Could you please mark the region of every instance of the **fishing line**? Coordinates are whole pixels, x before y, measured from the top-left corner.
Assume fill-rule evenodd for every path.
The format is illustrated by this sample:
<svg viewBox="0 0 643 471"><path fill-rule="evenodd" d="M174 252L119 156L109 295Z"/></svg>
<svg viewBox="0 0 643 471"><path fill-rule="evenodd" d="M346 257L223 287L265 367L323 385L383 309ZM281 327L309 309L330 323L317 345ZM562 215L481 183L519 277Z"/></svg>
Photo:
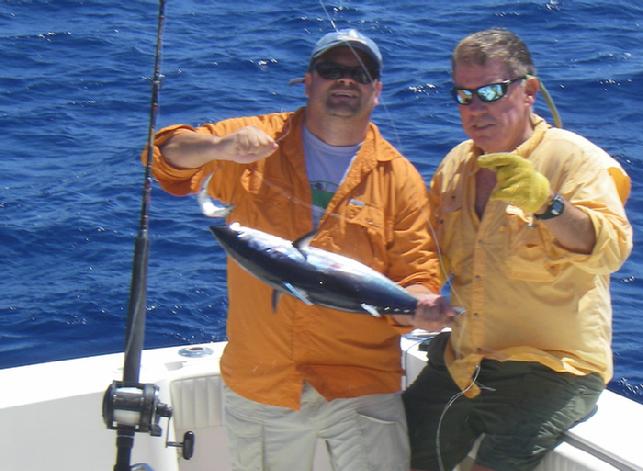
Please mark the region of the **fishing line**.
<svg viewBox="0 0 643 471"><path fill-rule="evenodd" d="M445 406L441 414L439 419L438 424L436 435L436 447L440 471L445 471L444 465L440 451L441 447L440 438L441 426L445 415L448 410L457 399L465 395L467 391L473 387L478 376L480 371L480 367L481 366L477 365L471 382L465 389L453 395L449 400Z"/></svg>
<svg viewBox="0 0 643 471"><path fill-rule="evenodd" d="M320 0L320 5L323 10L329 22L333 28L337 33L338 29L333 19L331 18L329 13L323 0Z"/></svg>
<svg viewBox="0 0 643 471"><path fill-rule="evenodd" d="M476 381L480 373L480 365L476 365L471 381L467 387L450 397L441 412L437 427L435 443L440 469L445 470L441 452L441 430L444 418L454 403L476 385ZM448 288L453 299L461 300L452 283L453 274L449 273L445 257L441 249L437 232L430 220L428 226L435 248L440 269L442 286ZM292 192L284 188L279 184L271 181L264 176L262 182L283 195L292 203L312 210L313 206L309 201L304 201L292 196ZM547 105L553 115L555 127L562 127L562 123L554 102L541 80L540 89ZM395 122L387 105L381 95L379 99L392 130L397 147L401 148L401 140ZM211 205L207 190L211 175L206 178L200 194L200 204L205 215L215 215L210 211L204 210L203 200L207 205ZM333 30L339 33L339 28L331 16L328 9L323 0L319 0L319 4ZM356 49L349 43L348 45L360 65L372 82L373 78ZM274 141L279 142L289 134L289 129ZM345 217L335 213L328 213L326 217L344 218ZM413 344L408 350L414 347L424 339ZM490 389L483 386L479 385L482 389Z"/></svg>
<svg viewBox="0 0 643 471"><path fill-rule="evenodd" d="M456 400L466 394L467 391L473 387L479 373L479 366L477 366L470 385L462 391L453 395L445 406L440 417L436 434L436 453L438 457L440 467L440 471L444 471L444 467L441 455L440 433L441 429L442 421L447 411ZM443 290L445 286L455 298L457 294L451 284L452 275L448 273L444 260L435 229L430 221L428 221L428 227L435 246L442 276L444 277ZM401 148L399 134L396 126L389 109L380 95L380 103L384 109L393 131L398 148ZM369 72L361 57L350 43L347 44L368 76L372 80ZM330 15L323 0L318 0L326 15L329 22L335 31L339 32L337 26ZM407 349L407 351L419 344L425 340L420 340Z"/></svg>
<svg viewBox="0 0 643 471"><path fill-rule="evenodd" d="M448 272L444 261L444 257L439 245L439 240L435 229L429 219L428 226L436 251L442 277L444 277L442 290L447 289L453 297L460 299L452 285L452 275ZM470 384L463 390L453 395L444 407L439 420L436 435L436 453L438 457L440 467L440 471L444 471L444 467L441 454L440 432L443 419L447 411L458 398L464 396L474 385L480 370L479 365L477 366ZM401 148L399 134L395 122L392 118L389 108L380 95L380 103L383 107L392 128L398 148ZM330 16L323 0L318 0L327 17L329 22L335 31L339 31L335 23ZM364 70L371 78L367 68L353 46L349 44L348 45ZM460 308L459 314L464 314L464 309ZM420 341L409 348L411 348L422 342Z"/></svg>
<svg viewBox="0 0 643 471"><path fill-rule="evenodd" d="M197 200L203 214L209 217L220 217L228 215L233 208L222 206L214 201L209 195L208 188L213 174L209 174L204 178L197 196ZM448 272L445 264L443 255L438 243L437 232L429 220L429 229L434 242L443 279L444 287L449 290L453 297L457 297L451 282L452 277ZM264 176L261 182L282 194L287 200L294 204L300 205L312 211L314 206L311 202L302 200L293 196L290 190L282 187L280 183L273 182ZM386 114L386 118L390 124L392 129L397 147L401 148L401 140L394 120L387 105L380 95L380 103L383 107ZM319 4L332 28L335 32L339 32L339 28L331 16L324 0L319 0ZM361 67L372 81L374 80L357 50L349 43L347 45L359 62ZM278 143L290 134L290 121L288 121L287 128L274 142ZM339 218L343 218L347 217L336 213L327 213L326 217Z"/></svg>
<svg viewBox="0 0 643 471"><path fill-rule="evenodd" d="M208 174L203 179L197 194L197 200L203 215L210 217L220 217L225 216L231 212L232 208L226 207L216 203L209 195L208 188L213 174ZM312 211L314 206L311 202L302 200L294 197L289 189L283 188L280 183L272 182L264 176L262 182L279 192L291 202L302 206ZM384 109L386 114L386 118L391 125L397 147L401 147L401 142L397 128L388 107L380 95L380 103ZM355 48L350 43L346 43L364 71L371 81L371 84L375 80L370 73L368 68ZM319 4L332 28L336 32L340 31L330 14L323 0L319 0ZM287 128L274 142L278 143L290 134L290 121L288 121ZM325 217L342 218L346 217L335 213L329 213ZM294 79L294 82L299 83L303 79Z"/></svg>
<svg viewBox="0 0 643 471"><path fill-rule="evenodd" d="M452 277L448 272L445 265L442 253L438 243L437 233L429 220L429 229L435 245L440 266L441 272L444 278L444 285L456 298L456 294L451 282ZM389 122L393 131L397 147L401 149L401 140L394 120L387 105L380 95L380 103L384 109L386 116L386 118ZM325 14L328 20L335 32L340 32L335 22L331 17L323 0L319 0L319 3ZM370 76L368 69L355 49L349 42L347 45L351 50L359 62L362 68L372 81L373 77Z"/></svg>
<svg viewBox="0 0 643 471"><path fill-rule="evenodd" d="M382 94L380 94L379 101L385 112L387 119L391 125L397 147L401 149L401 141L396 126L389 109L385 102L384 102ZM359 62L362 69L370 79L372 84L374 80L361 57L353 46L348 42L347 45ZM330 24L335 32L339 32L337 25L331 17L323 0L319 0L319 3L325 14Z"/></svg>
<svg viewBox="0 0 643 471"><path fill-rule="evenodd" d="M435 446L441 471L445 470L441 452L441 430L444 418L448 411L457 400L465 395L476 383L480 370L480 365L476 365L470 384L464 389L453 395L445 405L440 415L437 428ZM440 269L442 286L450 291L451 299L461 299L452 284L453 275L449 273L444 254L441 249L437 232L430 220L428 226L434 245ZM199 201L203 213L208 216L216 216L223 215L222 208L215 207L209 196L207 190L212 175L208 175L199 194ZM281 184L272 181L264 176L262 182L278 192L292 203L312 210L313 206L310 202L295 198L290 190L283 188ZM396 125L389 108L380 95L380 103L384 109L386 117L391 126L397 147L401 147L401 140ZM557 127L562 127L562 122L551 97L541 81L541 89L547 105L554 116L554 122ZM323 0L319 0L319 4L333 30L339 33L339 28L331 16ZM360 55L349 42L348 46L363 69L372 82L373 78ZM289 134L290 128L274 141L280 142ZM346 217L335 213L329 213L325 217L344 218ZM424 339L415 342L407 351L421 343Z"/></svg>

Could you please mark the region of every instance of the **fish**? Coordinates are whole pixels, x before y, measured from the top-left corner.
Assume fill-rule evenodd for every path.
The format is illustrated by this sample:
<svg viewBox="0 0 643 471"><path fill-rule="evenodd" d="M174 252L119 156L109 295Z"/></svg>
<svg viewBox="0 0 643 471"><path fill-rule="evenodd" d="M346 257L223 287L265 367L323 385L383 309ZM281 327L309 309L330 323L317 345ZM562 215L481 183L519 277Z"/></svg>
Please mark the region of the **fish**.
<svg viewBox="0 0 643 471"><path fill-rule="evenodd" d="M210 231L229 257L235 260L241 267L273 289L271 300L273 312L275 311L281 294L288 294L308 305L319 305L346 312L366 314L378 317L385 315L413 315L417 307L417 299L402 287L381 273L358 261L323 249L309 246L313 233L292 241L234 222L228 225L210 226Z"/></svg>

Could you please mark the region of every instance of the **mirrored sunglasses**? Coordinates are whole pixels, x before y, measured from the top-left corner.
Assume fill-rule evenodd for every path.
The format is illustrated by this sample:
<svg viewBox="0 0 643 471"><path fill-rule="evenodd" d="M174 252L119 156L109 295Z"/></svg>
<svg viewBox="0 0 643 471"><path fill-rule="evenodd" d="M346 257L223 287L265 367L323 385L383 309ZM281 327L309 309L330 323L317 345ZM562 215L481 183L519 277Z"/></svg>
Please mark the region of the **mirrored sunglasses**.
<svg viewBox="0 0 643 471"><path fill-rule="evenodd" d="M378 78L378 73L374 71L366 69L360 66L356 67L348 67L330 62L321 62L314 65L314 69L321 78L328 80L335 80L343 78L349 78L362 84L369 84Z"/></svg>
<svg viewBox="0 0 643 471"><path fill-rule="evenodd" d="M469 105L473 100L474 95L478 97L482 102L487 103L495 102L505 96L510 85L515 82L528 78L527 76L523 76L517 78L484 85L475 89L457 88L452 88L452 95L456 102L461 105Z"/></svg>

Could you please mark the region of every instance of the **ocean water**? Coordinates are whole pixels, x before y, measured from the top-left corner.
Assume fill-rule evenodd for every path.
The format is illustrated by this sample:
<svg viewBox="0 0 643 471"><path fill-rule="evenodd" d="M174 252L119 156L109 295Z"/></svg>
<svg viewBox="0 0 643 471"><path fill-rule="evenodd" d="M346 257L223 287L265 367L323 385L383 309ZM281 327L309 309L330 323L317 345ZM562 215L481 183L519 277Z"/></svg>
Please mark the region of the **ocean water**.
<svg viewBox="0 0 643 471"><path fill-rule="evenodd" d="M607 150L630 174L634 187L627 208L636 235L633 256L612 276L615 376L608 388L643 403L643 258L638 243L642 231L643 130L643 7L637 2L618 0L608 2L553 0L376 1L221 1L169 0L166 4L158 127L179 122L194 124L235 116L296 109L305 102L302 86L288 86L288 80L302 75L310 50L320 35L335 28L357 27L379 42L385 59L383 100L373 117L386 136L414 162L427 180L446 151L464 138L455 106L450 101L449 57L454 44L467 33L493 26L510 27L529 44L538 70L558 106L566 128L580 133ZM144 172L137 158L147 139L156 29L156 1L114 2L98 0L1 0L0 11L0 368L123 350L134 242L140 216ZM151 200L146 348L225 339L226 290L223 254L207 231L209 220L201 215L194 198L173 198L154 185ZM551 118L541 99L536 111Z"/></svg>

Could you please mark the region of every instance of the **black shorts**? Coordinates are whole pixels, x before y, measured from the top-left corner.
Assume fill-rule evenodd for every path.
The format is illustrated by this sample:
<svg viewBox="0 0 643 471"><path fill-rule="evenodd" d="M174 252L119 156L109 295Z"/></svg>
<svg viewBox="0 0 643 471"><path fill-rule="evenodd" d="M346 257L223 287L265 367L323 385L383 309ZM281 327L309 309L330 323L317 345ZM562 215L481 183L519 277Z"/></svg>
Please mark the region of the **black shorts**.
<svg viewBox="0 0 643 471"><path fill-rule="evenodd" d="M448 336L441 334L433 340L429 348L429 363L403 395L406 410L412 454L412 467L418 469L449 470L464 459L478 437L485 433L476 456L476 462L497 471L520 471L534 469L546 453L556 447L562 441L563 433L591 414L604 387L603 379L597 374L582 376L566 373L558 373L536 362L498 361L482 360L476 382L481 388L481 393L472 399L463 396L444 365L443 352Z"/></svg>

